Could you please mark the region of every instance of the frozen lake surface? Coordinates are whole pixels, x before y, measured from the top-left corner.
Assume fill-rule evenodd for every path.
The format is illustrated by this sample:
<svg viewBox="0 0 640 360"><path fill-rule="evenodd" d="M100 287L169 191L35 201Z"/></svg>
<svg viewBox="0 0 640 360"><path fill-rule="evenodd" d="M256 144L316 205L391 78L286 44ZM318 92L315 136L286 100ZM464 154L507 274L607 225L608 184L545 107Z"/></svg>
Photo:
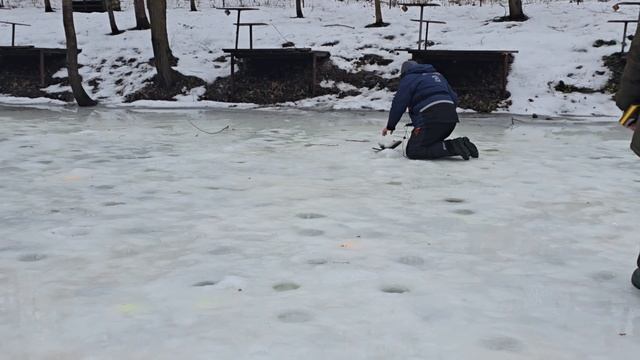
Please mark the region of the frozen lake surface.
<svg viewBox="0 0 640 360"><path fill-rule="evenodd" d="M637 158L627 150L630 133L613 123L523 123L504 118L466 120L454 135L467 135L477 143L482 154L479 160L408 161L397 151L373 152L385 113L154 111L99 109L84 111L0 108L0 359L382 359L633 359L640 353L640 293L628 283L640 243L638 233L640 174ZM187 120L208 132L231 127L216 136L197 131Z"/></svg>

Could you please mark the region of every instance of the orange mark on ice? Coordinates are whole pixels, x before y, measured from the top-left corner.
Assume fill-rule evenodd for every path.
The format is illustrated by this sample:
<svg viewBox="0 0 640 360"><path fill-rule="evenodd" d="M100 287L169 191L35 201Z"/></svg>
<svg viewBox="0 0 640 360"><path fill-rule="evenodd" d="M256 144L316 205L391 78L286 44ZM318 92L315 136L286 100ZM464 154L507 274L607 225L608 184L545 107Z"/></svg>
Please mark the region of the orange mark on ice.
<svg viewBox="0 0 640 360"><path fill-rule="evenodd" d="M357 244L351 241L348 241L341 244L340 243L340 247L346 249L353 249L357 248Z"/></svg>

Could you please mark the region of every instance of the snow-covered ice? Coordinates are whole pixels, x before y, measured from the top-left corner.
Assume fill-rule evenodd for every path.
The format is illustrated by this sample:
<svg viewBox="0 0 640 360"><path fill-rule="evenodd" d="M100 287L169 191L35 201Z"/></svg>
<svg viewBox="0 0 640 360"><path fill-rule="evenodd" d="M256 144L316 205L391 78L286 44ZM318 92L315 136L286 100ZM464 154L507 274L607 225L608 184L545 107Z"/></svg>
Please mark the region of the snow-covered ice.
<svg viewBox="0 0 640 360"><path fill-rule="evenodd" d="M344 112L157 110L33 110L2 108L0 120L0 359L241 359L633 359L640 350L640 293L628 283L639 246L637 224L639 176L636 157L628 151L629 132L610 122L512 120L508 117L466 118L454 135L467 135L478 143L482 156L479 160L408 161L397 151L373 152L385 114ZM219 135L206 135L187 122L211 132L231 126Z"/></svg>

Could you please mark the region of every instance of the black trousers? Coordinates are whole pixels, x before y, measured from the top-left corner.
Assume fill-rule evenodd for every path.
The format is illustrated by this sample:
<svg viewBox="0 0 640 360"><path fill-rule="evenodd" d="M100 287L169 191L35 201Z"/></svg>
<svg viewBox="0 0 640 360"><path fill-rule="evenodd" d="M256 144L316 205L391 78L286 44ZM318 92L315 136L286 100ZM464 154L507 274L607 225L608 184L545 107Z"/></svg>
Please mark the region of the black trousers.
<svg viewBox="0 0 640 360"><path fill-rule="evenodd" d="M452 133L455 128L457 123L429 122L422 127L414 129L407 144L406 151L407 158L418 160L435 159L454 155L446 148L445 139Z"/></svg>

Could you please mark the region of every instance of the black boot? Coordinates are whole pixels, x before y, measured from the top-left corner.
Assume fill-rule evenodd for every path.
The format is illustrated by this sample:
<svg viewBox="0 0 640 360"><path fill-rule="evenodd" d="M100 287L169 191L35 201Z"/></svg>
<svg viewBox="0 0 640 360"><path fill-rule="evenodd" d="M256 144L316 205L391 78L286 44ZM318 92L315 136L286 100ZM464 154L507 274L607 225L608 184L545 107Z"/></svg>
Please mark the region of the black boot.
<svg viewBox="0 0 640 360"><path fill-rule="evenodd" d="M469 150L470 154L470 156L474 158L478 158L479 156L479 152L477 148L467 137L463 137L462 139L466 148Z"/></svg>
<svg viewBox="0 0 640 360"><path fill-rule="evenodd" d="M464 144L463 138L456 138L458 139L449 140L445 141L445 145L448 151L453 155L459 155L465 160L469 160L470 152Z"/></svg>

